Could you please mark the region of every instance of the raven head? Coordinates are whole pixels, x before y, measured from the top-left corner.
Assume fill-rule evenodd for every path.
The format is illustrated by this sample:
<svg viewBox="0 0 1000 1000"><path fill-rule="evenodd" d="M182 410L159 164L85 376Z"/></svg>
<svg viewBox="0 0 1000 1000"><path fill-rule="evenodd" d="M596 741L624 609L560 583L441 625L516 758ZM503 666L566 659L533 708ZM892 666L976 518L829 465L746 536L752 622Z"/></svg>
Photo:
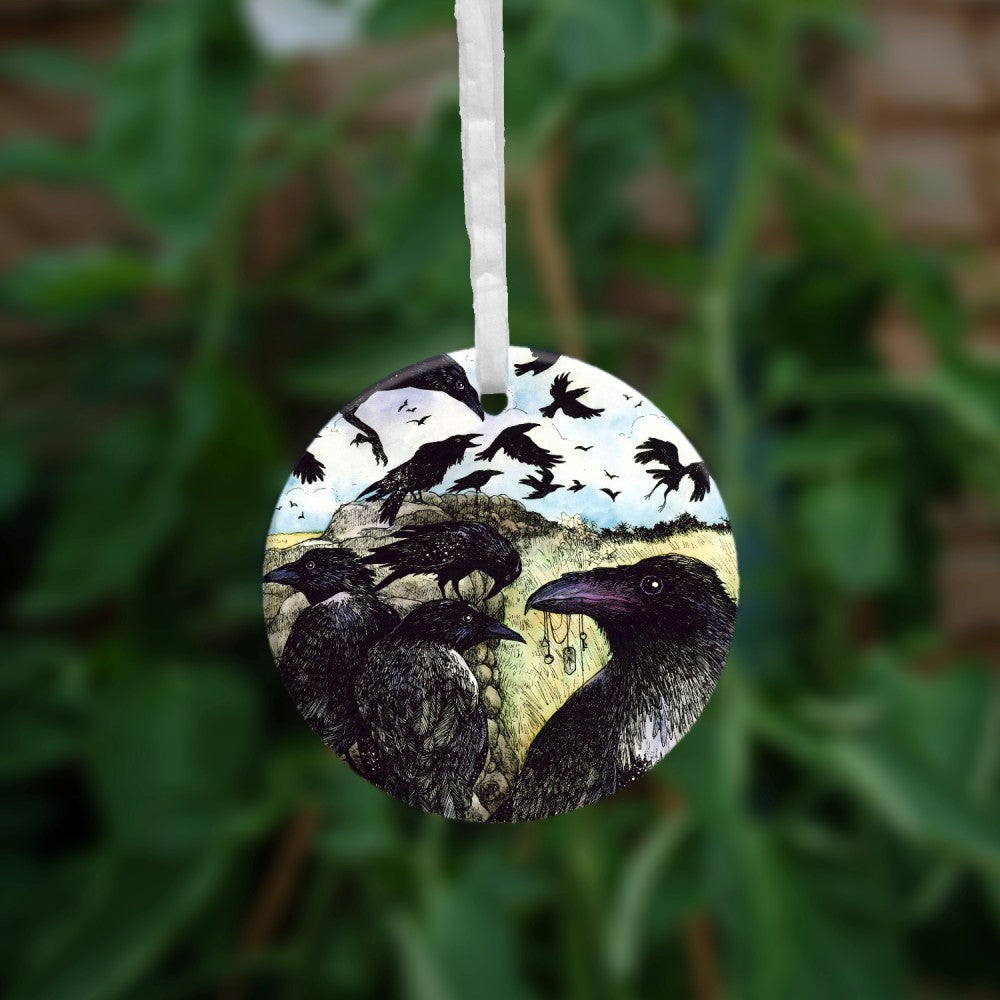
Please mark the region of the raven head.
<svg viewBox="0 0 1000 1000"><path fill-rule="evenodd" d="M466 406L482 420L485 416L478 392L471 384L463 367L449 356L443 355L436 364L423 370L408 383L414 388L443 392Z"/></svg>
<svg viewBox="0 0 1000 1000"><path fill-rule="evenodd" d="M515 550L511 547L510 553L490 566L486 570L494 580L493 586L486 595L487 600L495 596L512 583L521 575L522 569L521 559Z"/></svg>
<svg viewBox="0 0 1000 1000"><path fill-rule="evenodd" d="M463 601L451 600L439 600L422 604L410 613L396 630L396 634L412 639L436 643L461 652L486 641L499 639L525 643L523 636Z"/></svg>
<svg viewBox="0 0 1000 1000"><path fill-rule="evenodd" d="M542 586L527 599L526 608L563 614L582 614L592 618L613 642L646 642L660 640L683 642L697 638L706 631L728 628L731 633L735 617L735 605L726 593L715 571L704 561L674 553L646 559L627 566L597 568L583 572L571 572Z"/></svg>
<svg viewBox="0 0 1000 1000"><path fill-rule="evenodd" d="M355 554L343 548L331 547L319 547L311 550L296 560L273 569L263 577L263 583L277 583L292 587L304 594L310 604L321 602L339 593L372 590L374 582L374 574Z"/></svg>

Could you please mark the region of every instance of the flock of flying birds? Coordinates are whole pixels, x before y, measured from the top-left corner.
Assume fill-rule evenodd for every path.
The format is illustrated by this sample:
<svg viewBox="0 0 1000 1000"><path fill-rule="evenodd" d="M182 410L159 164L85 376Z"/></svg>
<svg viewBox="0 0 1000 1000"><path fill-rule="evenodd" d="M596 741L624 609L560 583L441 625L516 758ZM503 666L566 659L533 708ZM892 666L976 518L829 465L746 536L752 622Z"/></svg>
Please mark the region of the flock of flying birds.
<svg viewBox="0 0 1000 1000"><path fill-rule="evenodd" d="M379 501L381 519L391 525L407 497L418 500L420 492L440 486L470 448L479 447L480 434L459 434L421 445L411 457L362 490L357 499ZM504 428L489 445L476 452L476 460L488 465L501 454L531 470L519 482L529 489L522 499L540 500L561 489L575 494L591 486L615 503L622 492L612 487L619 474L603 469L608 485L587 484L574 477L568 485L556 481L556 467L566 459L537 444L529 434L541 424L526 422ZM692 482L691 502L703 501L712 485L704 462L682 463L675 444L652 436L637 447L633 458L653 479L653 487L644 499L651 499L659 488L663 490L662 512L670 493L678 491L685 476ZM460 364L444 355L416 368L391 384L392 389L409 388L443 392L462 403L483 419L484 415L479 398ZM549 388L550 402L539 411L548 420L561 412L572 420L598 419L605 409L592 407L583 401L590 389L574 386L568 374L556 374ZM381 387L375 386L341 413L359 432L351 442L352 446L369 446L379 464L388 464L379 434L357 417L358 407ZM493 477L503 474L499 470L484 467L455 480L445 491L449 493L474 492L478 496ZM292 473L305 485L325 479L325 465L307 450L296 465ZM554 366L560 356L533 352L532 360L514 365L517 377L539 376ZM416 413L408 398L397 408L397 413ZM432 414L406 420L422 427ZM594 446L575 445L576 451L587 452Z"/></svg>

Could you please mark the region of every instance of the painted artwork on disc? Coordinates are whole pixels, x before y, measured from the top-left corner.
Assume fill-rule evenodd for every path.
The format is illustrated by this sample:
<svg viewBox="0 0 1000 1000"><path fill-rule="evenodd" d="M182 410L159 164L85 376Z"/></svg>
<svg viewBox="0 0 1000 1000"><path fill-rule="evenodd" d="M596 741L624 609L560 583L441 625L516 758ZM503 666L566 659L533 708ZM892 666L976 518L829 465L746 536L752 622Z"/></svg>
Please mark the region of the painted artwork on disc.
<svg viewBox="0 0 1000 1000"><path fill-rule="evenodd" d="M412 806L451 817L490 822L533 820L573 810L612 794L644 773L674 746L698 718L720 678L734 627L738 587L735 547L722 499L704 464L680 431L645 398L610 374L565 357L512 347L509 406L498 415L484 414L475 385L472 350L429 359L374 385L333 417L302 456L276 504L265 555L264 606L269 639L280 673L300 712L321 738L358 774Z"/></svg>

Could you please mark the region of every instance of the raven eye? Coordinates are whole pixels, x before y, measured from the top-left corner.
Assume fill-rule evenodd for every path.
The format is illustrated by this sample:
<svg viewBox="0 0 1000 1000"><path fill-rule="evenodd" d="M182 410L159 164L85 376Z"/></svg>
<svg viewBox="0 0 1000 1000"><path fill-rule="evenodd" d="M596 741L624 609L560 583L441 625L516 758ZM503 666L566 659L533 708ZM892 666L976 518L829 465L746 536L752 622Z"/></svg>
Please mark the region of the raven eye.
<svg viewBox="0 0 1000 1000"><path fill-rule="evenodd" d="M310 560L306 565L306 569L312 570L316 568L316 564L315 561Z"/></svg>
<svg viewBox="0 0 1000 1000"><path fill-rule="evenodd" d="M663 584L659 578L654 576L645 576L640 583L640 588L643 593L650 596L654 596L662 592Z"/></svg>
<svg viewBox="0 0 1000 1000"><path fill-rule="evenodd" d="M471 613L467 613L462 616L462 622L466 624L471 624L473 620L473 616Z"/></svg>

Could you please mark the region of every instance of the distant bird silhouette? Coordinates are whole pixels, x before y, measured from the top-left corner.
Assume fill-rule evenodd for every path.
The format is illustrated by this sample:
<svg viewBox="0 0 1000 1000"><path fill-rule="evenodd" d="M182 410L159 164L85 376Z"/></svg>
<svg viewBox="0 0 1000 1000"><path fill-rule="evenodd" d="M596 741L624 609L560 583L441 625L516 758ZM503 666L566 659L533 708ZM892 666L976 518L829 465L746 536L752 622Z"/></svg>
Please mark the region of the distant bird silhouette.
<svg viewBox="0 0 1000 1000"><path fill-rule="evenodd" d="M406 422L409 424L415 424L421 427L426 421L430 419L430 413L418 419L411 419Z"/></svg>
<svg viewBox="0 0 1000 1000"><path fill-rule="evenodd" d="M323 481L325 474L325 465L317 459L308 449L302 455L293 470L293 475L304 484L310 484L317 481Z"/></svg>
<svg viewBox="0 0 1000 1000"><path fill-rule="evenodd" d="M508 457L520 463L542 469L551 469L557 464L563 463L564 459L541 447L527 436L527 432L541 425L535 423L522 423L506 428L497 435L489 446L476 454L476 459L490 461L502 450Z"/></svg>
<svg viewBox="0 0 1000 1000"><path fill-rule="evenodd" d="M303 716L332 749L354 766L348 754L352 745L358 741L362 724L358 715L355 688L357 675L371 646L399 623L399 614L375 595L374 575L354 554L343 548L319 547L265 574L263 582L289 586L301 592L311 604L294 621L278 665L283 680Z"/></svg>
<svg viewBox="0 0 1000 1000"><path fill-rule="evenodd" d="M636 403L634 408L640 408L642 405L642 401L640 401Z"/></svg>
<svg viewBox="0 0 1000 1000"><path fill-rule="evenodd" d="M491 821L525 821L579 808L614 792L644 772L682 737L704 708L721 673L735 623L736 607L713 569L702 561L678 554L657 556L626 566L569 573L541 587L530 596L525 608L565 615L588 615L607 637L612 658L556 711L533 739L510 795L491 817Z"/></svg>
<svg viewBox="0 0 1000 1000"><path fill-rule="evenodd" d="M585 488L585 484L582 484L578 479L574 479L572 485L568 487L568 490L575 493L580 491Z"/></svg>
<svg viewBox="0 0 1000 1000"><path fill-rule="evenodd" d="M292 508L298 507L299 505L298 503L291 501L289 501L289 507Z"/></svg>
<svg viewBox="0 0 1000 1000"><path fill-rule="evenodd" d="M575 450L578 450L584 452L591 450L593 446L581 446L577 445L579 446L575 446Z"/></svg>
<svg viewBox="0 0 1000 1000"><path fill-rule="evenodd" d="M364 747L358 749L376 780L386 791L413 806L450 817L465 817L471 806L474 785L486 761L488 749L487 721L477 681L461 653L474 646L494 639L524 642L522 636L464 602L445 600L421 604L370 650L357 683L359 713L367 727Z"/></svg>
<svg viewBox="0 0 1000 1000"><path fill-rule="evenodd" d="M415 412L417 411L417 407L410 407L409 409L408 407L406 412L411 412L409 413Z"/></svg>
<svg viewBox="0 0 1000 1000"><path fill-rule="evenodd" d="M664 510L669 493L678 490L682 479L687 475L692 483L691 502L701 502L711 489L711 482L706 465L700 461L685 465L681 464L677 447L671 442L651 437L636 448L635 463L646 465L653 462L660 463L667 468L646 470L656 481L646 499L650 499L661 486L664 490L664 498L660 510Z"/></svg>
<svg viewBox="0 0 1000 1000"><path fill-rule="evenodd" d="M633 397L629 394L627 394L623 393L623 397L626 401L630 401Z"/></svg>
<svg viewBox="0 0 1000 1000"><path fill-rule="evenodd" d="M481 435L477 434L451 435L444 440L422 444L410 459L395 467L379 480L365 488L358 496L358 500L382 501L380 508L380 518L391 525L407 495L418 501L420 491L431 489L441 483L450 468L462 461L465 453Z"/></svg>
<svg viewBox="0 0 1000 1000"><path fill-rule="evenodd" d="M565 488L562 484L553 483L553 473L551 469L542 469L537 476L529 475L518 481L522 484L531 488L532 492L527 495L524 499L542 499L557 490Z"/></svg>
<svg viewBox="0 0 1000 1000"><path fill-rule="evenodd" d="M456 494L472 489L477 496L482 492L482 488L493 478L503 474L498 470L487 469L485 470L476 470L463 477L459 478L446 492Z"/></svg>
<svg viewBox="0 0 1000 1000"><path fill-rule="evenodd" d="M609 496L612 502L616 502L618 496L620 495L621 491L613 491L608 488L601 488L601 492Z"/></svg>
<svg viewBox="0 0 1000 1000"><path fill-rule="evenodd" d="M304 519L305 515L304 512L300 512L299 516L298 514L298 519Z"/></svg>
<svg viewBox="0 0 1000 1000"><path fill-rule="evenodd" d="M278 510L282 510L284 508L280 505L278 505L276 509Z"/></svg>
<svg viewBox="0 0 1000 1000"><path fill-rule="evenodd" d="M604 412L603 408L592 408L580 402L580 398L589 392L588 388L570 389L570 379L568 374L561 374L556 376L550 387L551 403L540 410L540 414L548 418L553 418L559 410L574 419L590 419Z"/></svg>
<svg viewBox="0 0 1000 1000"><path fill-rule="evenodd" d="M604 471L606 476L609 480L613 480L619 478L620 478L617 474L613 474L604 469Z"/></svg>
<svg viewBox="0 0 1000 1000"><path fill-rule="evenodd" d="M342 412L344 419L361 432L350 442L352 446L369 445L378 463L385 465L389 464L380 437L374 429L356 415L360 407L377 392L408 388L442 392L465 405L482 420L484 416L478 393L469 381L464 368L447 355L442 355L413 366L377 384L355 399Z"/></svg>
<svg viewBox="0 0 1000 1000"><path fill-rule="evenodd" d="M376 587L381 589L401 578L416 575L435 576L443 599L446 595L445 587L450 583L457 597L461 597L459 582L478 570L489 575L493 581L492 589L486 594L486 599L493 597L517 578L522 570L521 560L516 550L508 541L487 525L465 521L448 521L430 524L408 525L395 532L396 541L381 546L362 560L366 565L386 567L390 572Z"/></svg>
<svg viewBox="0 0 1000 1000"><path fill-rule="evenodd" d="M409 406L409 400L405 398L403 402L397 409L397 413L402 412L405 408Z"/></svg>
<svg viewBox="0 0 1000 1000"><path fill-rule="evenodd" d="M519 363L514 366L516 376L523 376L529 374L533 376L544 372L550 369L559 359L559 355L546 352L538 351L531 349L532 361Z"/></svg>

